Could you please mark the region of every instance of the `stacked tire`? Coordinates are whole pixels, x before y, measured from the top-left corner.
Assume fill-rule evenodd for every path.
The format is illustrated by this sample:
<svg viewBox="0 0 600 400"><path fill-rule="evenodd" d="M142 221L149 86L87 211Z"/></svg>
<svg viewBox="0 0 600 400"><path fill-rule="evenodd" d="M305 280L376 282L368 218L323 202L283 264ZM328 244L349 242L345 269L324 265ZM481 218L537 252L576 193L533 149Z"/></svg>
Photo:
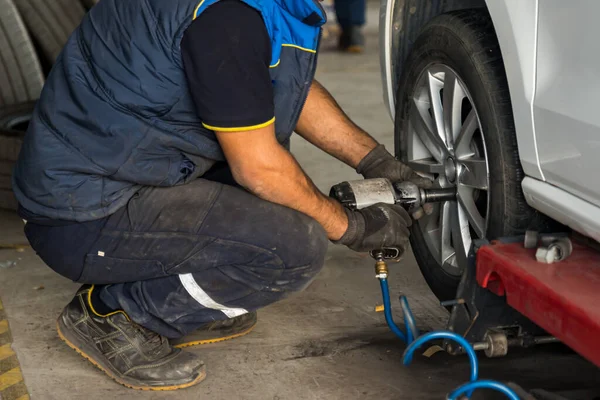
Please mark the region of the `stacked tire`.
<svg viewBox="0 0 600 400"><path fill-rule="evenodd" d="M44 78L34 46L27 32L25 24L12 0L0 0L0 209L16 209L17 203L11 188L11 175L22 144L26 121L16 124L12 123L18 120L13 117L23 114L24 106L30 107L40 94L44 82Z"/></svg>
<svg viewBox="0 0 600 400"><path fill-rule="evenodd" d="M22 143L23 133L10 131L12 132L0 132L0 209L16 210L17 206L17 203L11 188L11 177L13 168L18 156Z"/></svg>

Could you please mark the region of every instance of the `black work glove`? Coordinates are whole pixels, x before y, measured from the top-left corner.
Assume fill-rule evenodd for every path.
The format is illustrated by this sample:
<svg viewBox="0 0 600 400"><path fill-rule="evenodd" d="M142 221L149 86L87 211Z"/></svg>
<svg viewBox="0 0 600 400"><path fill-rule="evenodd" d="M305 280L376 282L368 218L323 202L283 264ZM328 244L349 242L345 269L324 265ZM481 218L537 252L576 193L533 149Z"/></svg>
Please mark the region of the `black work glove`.
<svg viewBox="0 0 600 400"><path fill-rule="evenodd" d="M411 181L421 188L431 188L433 184L431 180L421 176L416 173L409 167L397 159L385 149L384 145L379 145L363 158L356 169L357 173L362 174L365 179L382 178L386 178L393 182ZM412 213L413 218L418 219L424 214L430 214L433 210L433 205L427 204Z"/></svg>
<svg viewBox="0 0 600 400"><path fill-rule="evenodd" d="M411 218L403 207L398 205L392 205L380 203L355 211L345 208L348 218L348 228L343 237L333 243L346 245L351 249L358 252L366 252L386 247L397 248L401 255L406 248L409 237L409 228L412 223Z"/></svg>

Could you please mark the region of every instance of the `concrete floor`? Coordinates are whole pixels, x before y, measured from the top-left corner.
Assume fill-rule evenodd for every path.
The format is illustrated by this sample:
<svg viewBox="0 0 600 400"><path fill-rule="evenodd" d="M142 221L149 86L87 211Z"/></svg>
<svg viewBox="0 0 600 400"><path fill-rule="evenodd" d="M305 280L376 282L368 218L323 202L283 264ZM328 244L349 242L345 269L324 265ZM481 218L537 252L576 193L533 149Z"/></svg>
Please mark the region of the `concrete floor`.
<svg viewBox="0 0 600 400"><path fill-rule="evenodd" d="M137 392L119 386L65 346L57 337L54 326L57 315L72 296L78 285L60 277L44 266L33 251L0 251L0 295L9 318L14 343L32 399L234 399L278 400L283 399L443 399L448 391L467 380L468 360L439 354L430 359L418 357L410 368L402 367L400 360L404 347L387 329L382 315L372 311L380 299L378 282L373 278L372 260L341 247L331 246L324 270L306 291L260 312L258 326L252 334L233 341L194 350L204 358L208 369L208 379L197 387L172 393ZM393 127L382 100L378 60L375 4L369 13L368 48L364 55L340 55L325 47L320 57L319 80L330 89L343 107L356 122L392 149ZM502 360L482 360L481 376L517 382L528 388L569 389L596 386L600 380L597 369L569 352L546 348L526 353L518 352ZM414 259L409 255L401 264L393 265L390 279L393 294L405 293L409 298L419 324L422 328L443 328L446 315L424 283ZM357 177L352 170L300 140L294 140L293 151L306 171L323 191L328 191L331 184ZM0 243L24 242L21 222L13 213L0 213ZM491 399L486 393L478 398Z"/></svg>

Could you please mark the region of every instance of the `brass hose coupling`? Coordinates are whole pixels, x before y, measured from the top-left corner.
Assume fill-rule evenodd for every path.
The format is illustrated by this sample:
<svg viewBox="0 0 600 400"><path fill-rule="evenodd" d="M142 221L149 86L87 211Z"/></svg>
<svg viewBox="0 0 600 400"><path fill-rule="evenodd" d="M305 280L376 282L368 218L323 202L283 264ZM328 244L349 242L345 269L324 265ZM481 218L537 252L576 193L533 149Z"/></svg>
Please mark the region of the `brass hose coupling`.
<svg viewBox="0 0 600 400"><path fill-rule="evenodd" d="M376 278L381 279L387 279L388 275L388 268L387 263L383 260L377 260L375 265L376 277Z"/></svg>
<svg viewBox="0 0 600 400"><path fill-rule="evenodd" d="M389 271L386 260L386 253L384 249L379 250L375 250L371 252L371 256L376 260L375 266L376 278L381 279L387 279Z"/></svg>

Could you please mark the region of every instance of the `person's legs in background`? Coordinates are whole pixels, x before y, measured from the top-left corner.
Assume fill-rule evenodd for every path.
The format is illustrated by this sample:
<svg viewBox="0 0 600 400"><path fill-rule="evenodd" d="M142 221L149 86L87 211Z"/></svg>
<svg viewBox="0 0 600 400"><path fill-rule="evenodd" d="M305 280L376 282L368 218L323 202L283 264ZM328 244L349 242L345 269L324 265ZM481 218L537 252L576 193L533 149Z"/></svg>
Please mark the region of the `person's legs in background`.
<svg viewBox="0 0 600 400"><path fill-rule="evenodd" d="M339 48L344 51L351 52L359 52L363 51L365 44L365 40L362 28L366 21L366 0L335 0L336 19L341 29L339 41Z"/></svg>

